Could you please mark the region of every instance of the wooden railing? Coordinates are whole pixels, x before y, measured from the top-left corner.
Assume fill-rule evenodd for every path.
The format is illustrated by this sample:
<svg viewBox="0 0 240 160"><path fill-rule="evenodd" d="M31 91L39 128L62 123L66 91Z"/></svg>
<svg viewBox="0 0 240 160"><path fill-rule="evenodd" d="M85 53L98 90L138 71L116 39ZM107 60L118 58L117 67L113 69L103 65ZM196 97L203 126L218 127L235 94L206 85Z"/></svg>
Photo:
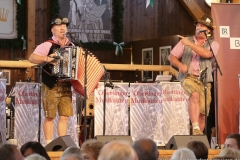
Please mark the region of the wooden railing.
<svg viewBox="0 0 240 160"><path fill-rule="evenodd" d="M131 71L145 71L143 70L150 71L163 71L165 75L170 73L176 76L178 75L178 71L175 70L175 69L168 65L149 65L133 64L135 65L127 64L105 64L103 63L107 70L114 70ZM8 61L0 60L0 68L32 68L30 67L35 65L37 64L30 63L29 61Z"/></svg>

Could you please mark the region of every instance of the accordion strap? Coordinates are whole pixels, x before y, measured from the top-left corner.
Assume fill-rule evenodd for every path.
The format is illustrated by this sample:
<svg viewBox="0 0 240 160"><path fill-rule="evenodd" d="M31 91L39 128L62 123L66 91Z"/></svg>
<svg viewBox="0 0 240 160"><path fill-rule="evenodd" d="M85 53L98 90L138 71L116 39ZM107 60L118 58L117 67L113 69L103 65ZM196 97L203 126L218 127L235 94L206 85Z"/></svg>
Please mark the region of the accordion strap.
<svg viewBox="0 0 240 160"><path fill-rule="evenodd" d="M43 70L44 72L50 76L51 76L51 73L50 73L44 69Z"/></svg>
<svg viewBox="0 0 240 160"><path fill-rule="evenodd" d="M45 42L48 42L52 43L58 45L59 45L59 43L51 39L50 39Z"/></svg>

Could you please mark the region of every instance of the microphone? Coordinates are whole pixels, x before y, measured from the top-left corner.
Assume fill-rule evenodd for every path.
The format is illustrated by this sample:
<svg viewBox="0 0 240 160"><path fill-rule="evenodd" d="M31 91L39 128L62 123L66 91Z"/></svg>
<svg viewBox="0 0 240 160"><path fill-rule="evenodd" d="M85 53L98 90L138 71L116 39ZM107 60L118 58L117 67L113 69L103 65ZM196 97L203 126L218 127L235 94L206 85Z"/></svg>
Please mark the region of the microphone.
<svg viewBox="0 0 240 160"><path fill-rule="evenodd" d="M199 34L203 32L205 33L207 30L198 30L197 33Z"/></svg>
<svg viewBox="0 0 240 160"><path fill-rule="evenodd" d="M31 82L31 77L28 77L26 81L29 82Z"/></svg>
<svg viewBox="0 0 240 160"><path fill-rule="evenodd" d="M58 60L63 60L63 57L61 56L52 56L49 58L53 58L57 60L60 59Z"/></svg>
<svg viewBox="0 0 240 160"><path fill-rule="evenodd" d="M63 34L67 35L71 35L75 33L76 32L69 32L67 31Z"/></svg>
<svg viewBox="0 0 240 160"><path fill-rule="evenodd" d="M106 72L107 74L107 70L104 64L103 66L105 74Z"/></svg>
<svg viewBox="0 0 240 160"><path fill-rule="evenodd" d="M200 71L200 74L203 74L207 71L208 67L208 65L205 69Z"/></svg>
<svg viewBox="0 0 240 160"><path fill-rule="evenodd" d="M203 81L204 78L207 78L203 75L207 72L208 67L208 65L205 69L200 71L200 75L198 79L201 81Z"/></svg>

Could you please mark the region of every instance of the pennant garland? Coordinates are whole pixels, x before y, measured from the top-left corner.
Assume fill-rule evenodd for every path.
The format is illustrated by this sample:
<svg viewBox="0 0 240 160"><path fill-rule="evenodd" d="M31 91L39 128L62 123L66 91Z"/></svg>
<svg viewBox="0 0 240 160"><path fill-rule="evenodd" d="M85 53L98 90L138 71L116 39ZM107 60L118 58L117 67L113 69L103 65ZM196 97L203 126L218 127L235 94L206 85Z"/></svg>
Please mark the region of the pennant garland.
<svg viewBox="0 0 240 160"><path fill-rule="evenodd" d="M150 4L152 8L154 4L154 0L146 0L146 9L149 5Z"/></svg>
<svg viewBox="0 0 240 160"><path fill-rule="evenodd" d="M17 4L18 2L21 6L21 0L17 0Z"/></svg>
<svg viewBox="0 0 240 160"><path fill-rule="evenodd" d="M117 56L121 54L122 56L123 53L122 46L124 46L124 42L119 43L119 44L115 42L113 42L113 45L116 46L115 55L117 55Z"/></svg>
<svg viewBox="0 0 240 160"><path fill-rule="evenodd" d="M26 39L25 41L23 34L21 38L23 41L23 50L27 49L26 48Z"/></svg>

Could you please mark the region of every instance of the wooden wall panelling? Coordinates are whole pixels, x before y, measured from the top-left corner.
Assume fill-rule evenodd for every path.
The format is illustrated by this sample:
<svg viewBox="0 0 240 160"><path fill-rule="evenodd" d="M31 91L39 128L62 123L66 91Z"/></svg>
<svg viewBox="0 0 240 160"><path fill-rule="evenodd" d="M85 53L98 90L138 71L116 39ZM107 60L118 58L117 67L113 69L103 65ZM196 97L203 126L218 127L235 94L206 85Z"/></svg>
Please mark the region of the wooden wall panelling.
<svg viewBox="0 0 240 160"><path fill-rule="evenodd" d="M27 47L28 53L26 57L28 59L31 53L33 52L37 45L38 45L41 43L42 43L49 38L50 28L50 19L51 21L50 12L51 8L50 5L50 1L46 0L28 0L28 41L29 39ZM28 71L26 77L31 77L32 79L32 81L37 81L36 77L37 71L38 70L34 69L28 68Z"/></svg>
<svg viewBox="0 0 240 160"><path fill-rule="evenodd" d="M204 13L204 14L211 15L211 7L210 7L206 4L205 0L195 0L198 4ZM226 3L226 0L221 0L221 3Z"/></svg>
<svg viewBox="0 0 240 160"><path fill-rule="evenodd" d="M123 34L124 42L127 43L133 41L141 40L152 39L159 37L175 35L179 34L184 35L189 35L194 33L194 20L181 3L180 0L163 0L159 1L155 0L154 3L154 7L149 6L146 8L146 0L135 0L127 1L129 0L124 0L124 16L123 20L124 24L124 36ZM211 8L207 6L203 0L195 0L199 7L201 11L205 14L211 15Z"/></svg>
<svg viewBox="0 0 240 160"><path fill-rule="evenodd" d="M15 84L16 82L21 80L24 81L25 77L25 72L20 71L22 72L22 74L18 74L19 69L15 68L10 68L2 65L2 63L0 63L0 69L5 70L10 70L10 85L7 85L6 88L6 93L8 94L13 86L15 86ZM14 59L15 59L20 57L20 51L21 53L22 49L16 49L12 48L14 49L1 49L0 52L0 60L9 60L7 61L12 60L14 64L15 63ZM25 54L22 54L22 58L24 55Z"/></svg>
<svg viewBox="0 0 240 160"><path fill-rule="evenodd" d="M50 11L51 10L50 1L48 0L40 0L36 1L36 32L36 45L40 45L39 44L44 42L45 41L49 38L50 28L50 24L51 20Z"/></svg>
<svg viewBox="0 0 240 160"><path fill-rule="evenodd" d="M115 50L103 51L93 51L93 54L98 58L101 63L119 64L131 64L131 49L129 48L123 48L123 55L116 56L115 54ZM112 80L120 80L129 81L129 73L131 76L130 70L129 72L119 71L112 71L112 70L108 72L110 72L110 76Z"/></svg>
<svg viewBox="0 0 240 160"><path fill-rule="evenodd" d="M10 55L11 50L10 52L11 49L7 49L3 48L5 49L2 48L0 51L0 60L10 60L11 58L11 53Z"/></svg>
<svg viewBox="0 0 240 160"><path fill-rule="evenodd" d="M195 0L179 0L191 16L195 21L201 18L204 14L203 10L201 8Z"/></svg>
<svg viewBox="0 0 240 160"><path fill-rule="evenodd" d="M143 39L148 39L157 38L157 32L158 26L157 28L158 20L158 7L157 2L156 0L153 7L152 7L149 5L146 9L146 3L142 3L145 5L141 6L142 10L141 12L143 12L143 17L139 17L138 20L143 24L143 28L139 28L138 33L136 34L140 35L144 35ZM144 31L141 31L142 30Z"/></svg>
<svg viewBox="0 0 240 160"><path fill-rule="evenodd" d="M27 60L32 52L33 54L33 52L35 48L35 42L36 38L35 37L37 32L36 31L36 0L27 0L27 6L28 12L27 17L28 21L27 28L27 54L25 56ZM27 77L31 77L34 82L35 78L35 69L29 68L28 67L28 71L25 76L25 79L27 79Z"/></svg>
<svg viewBox="0 0 240 160"><path fill-rule="evenodd" d="M130 50L128 49L124 49L123 47L123 55L116 56L115 54L115 50L102 51L98 50L100 51L92 51L93 54L98 58L101 63L105 63L122 64L130 64L130 55L131 57Z"/></svg>
<svg viewBox="0 0 240 160"><path fill-rule="evenodd" d="M158 17L159 21L158 26L158 37L175 35L179 34L183 35L184 34L192 34L194 31L193 23L193 19L191 17L187 12L180 2L175 0L164 0L159 3Z"/></svg>
<svg viewBox="0 0 240 160"><path fill-rule="evenodd" d="M127 43L131 41L131 38L129 37L132 37L133 23L129 23L131 22L131 17L133 16L132 5L133 1L125 0L123 2L124 7L123 20L124 27L123 25L124 29L123 27L123 39L125 43Z"/></svg>
<svg viewBox="0 0 240 160"><path fill-rule="evenodd" d="M25 56L25 51L22 51L22 49L10 48L4 48L0 49L0 60L16 60L21 57L22 58L26 57Z"/></svg>
<svg viewBox="0 0 240 160"><path fill-rule="evenodd" d="M150 39L157 38L157 34L156 36L157 30L157 11L158 7L157 2L154 2L154 4L153 8L149 5L146 9L146 4L145 0L134 0L128 1L130 0L124 0L124 14L123 18L124 26L124 35L123 37L125 42L129 42L135 40Z"/></svg>
<svg viewBox="0 0 240 160"><path fill-rule="evenodd" d="M36 5L36 0L27 0L27 7L28 11L27 18L28 22L27 31L27 50L26 59L28 59L29 55L34 51L35 47L35 41L36 31L35 27L36 25L35 19L36 21L36 9L35 11Z"/></svg>
<svg viewBox="0 0 240 160"><path fill-rule="evenodd" d="M166 37L162 37L154 39L148 40L134 41L133 40L132 45L133 63L136 64L142 64L142 49L147 48L153 48L153 64L155 65L159 65L159 47L164 46L170 46L174 47L177 43L179 40L180 39L176 36L168 36ZM141 81L141 72L139 72L137 73L138 81ZM160 74L158 73L160 72L154 72L153 75L153 80L155 79L156 75Z"/></svg>

